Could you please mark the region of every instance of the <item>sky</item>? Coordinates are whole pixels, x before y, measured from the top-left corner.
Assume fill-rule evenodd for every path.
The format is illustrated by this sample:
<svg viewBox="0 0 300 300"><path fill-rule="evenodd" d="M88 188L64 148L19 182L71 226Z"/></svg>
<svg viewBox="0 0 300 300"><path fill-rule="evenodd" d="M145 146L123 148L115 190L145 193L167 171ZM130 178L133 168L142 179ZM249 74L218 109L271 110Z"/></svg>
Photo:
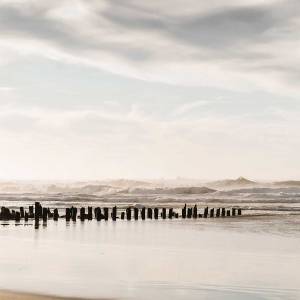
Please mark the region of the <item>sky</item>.
<svg viewBox="0 0 300 300"><path fill-rule="evenodd" d="M178 177L205 179L232 178L243 176L253 179L300 179L300 16L300 2L296 0L187 0L183 1L175 0L0 0L0 179L35 179L94 180L108 178L174 178Z"/></svg>

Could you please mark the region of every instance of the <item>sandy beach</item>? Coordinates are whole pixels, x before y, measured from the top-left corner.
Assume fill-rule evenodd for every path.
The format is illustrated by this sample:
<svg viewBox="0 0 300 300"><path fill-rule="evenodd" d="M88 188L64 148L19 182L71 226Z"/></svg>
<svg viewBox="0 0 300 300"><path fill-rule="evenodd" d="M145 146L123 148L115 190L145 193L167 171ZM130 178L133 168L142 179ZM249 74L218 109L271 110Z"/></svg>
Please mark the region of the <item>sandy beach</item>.
<svg viewBox="0 0 300 300"><path fill-rule="evenodd" d="M228 219L169 220L124 222L81 222L67 224L62 219L56 223L50 221L48 226L35 230L30 226L16 226L12 223L0 229L1 246L0 257L0 289L5 290L25 292L30 294L21 294L1 293L0 299L61 299L52 297L31 296L31 292L37 295L57 295L71 299L77 297L95 299L171 299L175 300L190 299L237 299L284 299L295 300L300 298L299 282L300 248L300 237L299 232L300 216L259 217Z"/></svg>
<svg viewBox="0 0 300 300"><path fill-rule="evenodd" d="M50 296L41 295L26 293L20 293L8 291L0 291L0 300L89 300L87 299L70 297L66 297Z"/></svg>

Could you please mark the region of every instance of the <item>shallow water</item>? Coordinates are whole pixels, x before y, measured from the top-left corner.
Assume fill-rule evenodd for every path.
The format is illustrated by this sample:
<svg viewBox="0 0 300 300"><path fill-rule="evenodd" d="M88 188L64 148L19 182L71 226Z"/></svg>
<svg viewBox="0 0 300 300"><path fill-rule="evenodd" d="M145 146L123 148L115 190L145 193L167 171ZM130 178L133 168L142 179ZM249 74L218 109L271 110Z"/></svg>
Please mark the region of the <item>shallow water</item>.
<svg viewBox="0 0 300 300"><path fill-rule="evenodd" d="M42 226L36 231L33 226L15 226L15 222L8 222L9 226L0 226L0 288L40 293L101 298L102 297L127 299L300 299L300 216L294 215L230 218L221 219L121 221L91 221L72 223L66 223L63 219L57 222L49 221L47 227Z"/></svg>

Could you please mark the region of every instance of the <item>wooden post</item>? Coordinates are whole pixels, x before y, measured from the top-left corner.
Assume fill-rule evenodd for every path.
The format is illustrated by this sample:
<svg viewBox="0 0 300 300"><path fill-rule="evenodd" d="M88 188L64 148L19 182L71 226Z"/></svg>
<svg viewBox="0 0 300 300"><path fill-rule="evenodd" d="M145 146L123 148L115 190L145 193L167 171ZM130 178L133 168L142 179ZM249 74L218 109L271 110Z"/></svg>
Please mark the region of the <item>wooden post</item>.
<svg viewBox="0 0 300 300"><path fill-rule="evenodd" d="M222 215L222 217L225 217L226 212L225 208L223 208L221 209Z"/></svg>
<svg viewBox="0 0 300 300"><path fill-rule="evenodd" d="M158 219L159 214L159 210L156 206L154 209L154 219Z"/></svg>
<svg viewBox="0 0 300 300"><path fill-rule="evenodd" d="M43 222L47 222L48 213L48 209L47 208L43 208L42 210L42 214Z"/></svg>
<svg viewBox="0 0 300 300"><path fill-rule="evenodd" d="M20 222L21 216L20 212L16 212L15 215L15 220L16 222Z"/></svg>
<svg viewBox="0 0 300 300"><path fill-rule="evenodd" d="M241 208L238 208L238 215L241 216L242 215L242 211Z"/></svg>
<svg viewBox="0 0 300 300"><path fill-rule="evenodd" d="M146 209L144 206L141 210L141 216L142 220L145 220L146 214Z"/></svg>
<svg viewBox="0 0 300 300"><path fill-rule="evenodd" d="M166 219L166 208L162 208L162 218L165 219Z"/></svg>
<svg viewBox="0 0 300 300"><path fill-rule="evenodd" d="M25 212L24 216L25 222L28 222L28 217L29 217L27 212Z"/></svg>
<svg viewBox="0 0 300 300"><path fill-rule="evenodd" d="M226 216L229 217L230 217L230 210L227 210L226 212Z"/></svg>
<svg viewBox="0 0 300 300"><path fill-rule="evenodd" d="M92 220L93 216L92 211L92 207L88 207L88 220Z"/></svg>
<svg viewBox="0 0 300 300"><path fill-rule="evenodd" d="M74 222L76 222L77 216L77 208L76 207L72 207L71 214L73 223Z"/></svg>
<svg viewBox="0 0 300 300"><path fill-rule="evenodd" d="M20 207L20 218L24 218L25 214L24 213L24 207Z"/></svg>
<svg viewBox="0 0 300 300"><path fill-rule="evenodd" d="M178 213L174 213L176 214L174 215L176 219L179 218L179 214Z"/></svg>
<svg viewBox="0 0 300 300"><path fill-rule="evenodd" d="M217 218L220 217L220 209L219 207L216 211L216 216Z"/></svg>
<svg viewBox="0 0 300 300"><path fill-rule="evenodd" d="M148 208L147 211L147 217L148 219L152 219L152 208Z"/></svg>
<svg viewBox="0 0 300 300"><path fill-rule="evenodd" d="M69 222L71 217L71 212L70 208L66 208L65 217L67 222Z"/></svg>
<svg viewBox="0 0 300 300"><path fill-rule="evenodd" d="M129 207L127 208L126 209L126 216L127 220L131 220L131 208Z"/></svg>
<svg viewBox="0 0 300 300"><path fill-rule="evenodd" d="M29 206L29 217L32 218L34 217L34 207L33 206Z"/></svg>
<svg viewBox="0 0 300 300"><path fill-rule="evenodd" d="M208 217L208 208L207 206L204 210L204 216L203 214L204 218L206 218Z"/></svg>
<svg viewBox="0 0 300 300"><path fill-rule="evenodd" d="M53 217L54 221L58 221L59 216L58 211L58 210L56 207L53 212Z"/></svg>
<svg viewBox="0 0 300 300"><path fill-rule="evenodd" d="M172 219L173 215L173 208L169 208L168 217L170 219Z"/></svg>
<svg viewBox="0 0 300 300"><path fill-rule="evenodd" d="M117 208L115 205L112 209L112 220L115 221L116 221L117 215Z"/></svg>
<svg viewBox="0 0 300 300"><path fill-rule="evenodd" d="M236 214L236 209L234 208L232 208L232 216L235 216Z"/></svg>
<svg viewBox="0 0 300 300"><path fill-rule="evenodd" d="M124 220L125 218L125 212L121 212L121 219Z"/></svg>
<svg viewBox="0 0 300 300"><path fill-rule="evenodd" d="M186 211L187 207L186 209L186 204L185 204L182 210L182 218L185 219L186 217Z"/></svg>
<svg viewBox="0 0 300 300"><path fill-rule="evenodd" d="M187 211L187 218L189 218L189 220L192 216L192 208L188 208Z"/></svg>
<svg viewBox="0 0 300 300"><path fill-rule="evenodd" d="M109 208L108 207L104 207L104 220L107 221L109 216Z"/></svg>
<svg viewBox="0 0 300 300"><path fill-rule="evenodd" d="M138 220L138 216L139 210L137 207L134 207L134 219L137 220Z"/></svg>
<svg viewBox="0 0 300 300"><path fill-rule="evenodd" d="M214 208L210 209L210 218L213 218L214 216Z"/></svg>
<svg viewBox="0 0 300 300"><path fill-rule="evenodd" d="M197 217L198 212L197 211L197 205L195 205L193 209L193 218L196 219Z"/></svg>
<svg viewBox="0 0 300 300"><path fill-rule="evenodd" d="M85 220L85 209L86 208L82 207L80 209L80 220L83 221Z"/></svg>

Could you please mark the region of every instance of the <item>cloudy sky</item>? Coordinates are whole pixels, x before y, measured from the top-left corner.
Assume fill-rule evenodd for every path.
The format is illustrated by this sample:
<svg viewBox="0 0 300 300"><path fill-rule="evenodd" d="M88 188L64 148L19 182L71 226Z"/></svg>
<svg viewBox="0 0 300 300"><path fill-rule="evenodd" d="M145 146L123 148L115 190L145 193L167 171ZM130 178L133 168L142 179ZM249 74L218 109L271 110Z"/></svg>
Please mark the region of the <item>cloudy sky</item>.
<svg viewBox="0 0 300 300"><path fill-rule="evenodd" d="M11 0L0 0L0 179L76 179L127 178L173 178L178 176L205 179L244 176L256 179L300 179L300 2L296 0L184 0Z"/></svg>

